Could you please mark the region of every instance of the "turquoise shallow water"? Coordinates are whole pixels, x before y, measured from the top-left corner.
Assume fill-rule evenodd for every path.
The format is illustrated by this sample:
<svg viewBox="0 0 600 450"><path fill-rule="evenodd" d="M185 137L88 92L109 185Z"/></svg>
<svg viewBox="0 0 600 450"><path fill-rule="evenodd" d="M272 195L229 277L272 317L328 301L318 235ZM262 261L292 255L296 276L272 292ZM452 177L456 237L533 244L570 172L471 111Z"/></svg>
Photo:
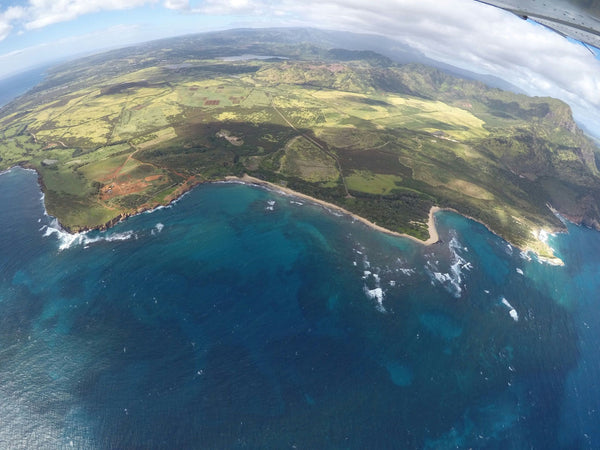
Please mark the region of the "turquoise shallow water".
<svg viewBox="0 0 600 450"><path fill-rule="evenodd" d="M72 238L58 231L52 218L45 215L34 172L15 169L0 175L0 399L0 448L393 448L599 448L600 311L599 306L600 233L572 226L569 233L550 238L567 266L551 267L523 255L480 225L453 213L436 215L442 243L427 247L379 233L314 205L259 188L236 184L201 185L171 207L133 217L105 233L93 232Z"/></svg>

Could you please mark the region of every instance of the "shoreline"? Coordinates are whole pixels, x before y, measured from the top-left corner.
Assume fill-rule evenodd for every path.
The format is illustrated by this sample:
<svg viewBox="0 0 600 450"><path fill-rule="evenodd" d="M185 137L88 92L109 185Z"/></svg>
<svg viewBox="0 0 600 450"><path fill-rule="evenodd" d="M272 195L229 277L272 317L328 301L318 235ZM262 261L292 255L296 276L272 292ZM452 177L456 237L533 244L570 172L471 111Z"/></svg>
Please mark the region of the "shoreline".
<svg viewBox="0 0 600 450"><path fill-rule="evenodd" d="M508 242L501 236L490 229L488 225L472 217L462 214L458 211L452 208L447 208L436 206L431 206L428 217L428 226L429 238L426 240L422 240L410 235L393 231L376 224L363 217L357 215L335 204L306 195L286 187L253 177L246 174L242 177L232 176L226 176L224 182L236 182L251 185L260 186L283 195L301 198L330 210L336 211L348 216L355 220L360 222L372 229L393 236L405 238L422 245L429 246L434 244L440 242L439 235L435 223L434 214L440 211L446 211L453 212L483 225L489 232ZM540 263L556 266L565 266L564 261L557 256L549 257L540 255L537 251L530 247L521 248L517 246L515 247L526 253L532 252ZM550 247L553 252L555 250Z"/></svg>
<svg viewBox="0 0 600 450"><path fill-rule="evenodd" d="M245 174L243 177L231 176L225 177L225 181L236 182L245 184L261 186L284 195L300 198L331 210L339 212L352 218L352 219L360 222L372 229L386 234L409 239L417 243L427 246L432 245L439 242L439 235L436 228L434 214L444 209L437 206L432 206L429 212L428 221L428 228L429 238L426 240L422 240L410 235L393 231L376 224L361 216L355 214L335 204L306 195L288 188L263 180Z"/></svg>
<svg viewBox="0 0 600 450"><path fill-rule="evenodd" d="M92 231L105 231L133 216L144 213L150 213L155 210L173 205L193 189L199 185L206 183L233 182L250 185L259 186L283 195L300 198L321 206L326 209L339 212L361 223L374 230L393 236L405 238L422 245L429 246L440 242L439 235L435 223L435 213L442 211L450 211L481 224L491 233L508 242L504 238L493 231L484 223L472 217L463 214L452 208L433 206L430 209L427 222L429 237L426 241L407 234L393 231L381 226L330 202L318 199L283 186L244 174L244 177L232 176L226 176L221 180L204 181L193 177L184 184L181 191L171 198L165 204L149 205L139 208L135 211L121 213L106 223L91 227L82 227L76 231L64 226L57 217L48 215L44 201L44 211L47 216L54 217L62 230L70 234L75 235ZM536 250L528 246L524 248L515 246L525 253L532 252L540 263L556 266L565 266L564 262L557 256L549 257L540 255ZM39 186L43 197L45 196L44 185L41 175L35 168L25 165L17 165L0 172L0 174L8 172L16 167L36 173Z"/></svg>

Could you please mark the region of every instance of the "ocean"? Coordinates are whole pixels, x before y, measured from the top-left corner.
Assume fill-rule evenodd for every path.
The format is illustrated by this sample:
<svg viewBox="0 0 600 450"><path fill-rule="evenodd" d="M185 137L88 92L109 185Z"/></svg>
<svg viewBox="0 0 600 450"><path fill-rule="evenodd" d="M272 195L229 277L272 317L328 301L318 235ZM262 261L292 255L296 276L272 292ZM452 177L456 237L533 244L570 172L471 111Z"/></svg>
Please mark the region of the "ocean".
<svg viewBox="0 0 600 450"><path fill-rule="evenodd" d="M45 71L49 67L45 64L44 66L29 70L0 80L0 108L15 98L23 94L32 87L39 83L43 80Z"/></svg>
<svg viewBox="0 0 600 450"><path fill-rule="evenodd" d="M232 183L201 184L171 206L133 217L108 231L69 235L59 230L55 219L46 215L35 172L15 168L0 175L0 335L0 449L58 448L99 449L162 448L380 448L435 449L468 448L507 449L600 448L600 296L600 233L569 224L569 233L548 238L566 266L551 266L517 250L476 222L446 211L435 215L441 243L426 247L412 241L380 233L348 217L309 202L258 187Z"/></svg>
<svg viewBox="0 0 600 450"><path fill-rule="evenodd" d="M386 235L320 206L261 188L233 183L202 184L171 206L133 217L109 230L72 236L59 231L55 219L46 215L35 172L16 168L0 175L0 349L0 448L492 448L598 448L600 444L600 358L600 310L599 305L600 233L573 226L549 240L566 263L564 267L550 266L518 251L477 223L453 213L441 212L435 216L442 242L426 247L407 239Z"/></svg>

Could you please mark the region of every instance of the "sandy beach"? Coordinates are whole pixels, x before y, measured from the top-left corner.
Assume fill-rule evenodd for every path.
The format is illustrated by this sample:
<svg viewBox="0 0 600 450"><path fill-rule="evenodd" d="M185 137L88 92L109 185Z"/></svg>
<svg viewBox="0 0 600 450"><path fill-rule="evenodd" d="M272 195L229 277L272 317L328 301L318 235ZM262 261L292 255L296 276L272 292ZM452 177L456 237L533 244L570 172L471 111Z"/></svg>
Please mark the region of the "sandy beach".
<svg viewBox="0 0 600 450"><path fill-rule="evenodd" d="M435 224L434 214L442 208L435 206L429 210L428 227L429 238L424 241L407 234L395 232L378 225L339 206L298 192L288 188L253 177L246 174L242 177L229 176L225 178L228 181L235 181L262 186L280 193L291 196L304 199L308 201L322 206L328 209L340 212L353 218L374 229L384 233L400 237L407 238L424 245L430 245L439 242L439 236Z"/></svg>
<svg viewBox="0 0 600 450"><path fill-rule="evenodd" d="M349 216L375 230L391 235L406 238L418 243L428 246L439 242L439 235L435 223L435 213L442 210L460 213L452 208L443 208L436 206L430 208L428 220L428 228L429 238L424 241L408 234L395 232L378 225L339 206L298 192L291 189L250 176L246 174L242 177L229 176L224 178L227 181L233 181L262 186L279 193L290 196L304 199L310 202L321 205L326 208ZM533 252L540 262L552 265L561 266L565 263L559 258L555 256L549 257L542 256L532 248L527 247L521 250L528 252ZM490 232L494 233L488 226L469 216L463 216L483 224Z"/></svg>

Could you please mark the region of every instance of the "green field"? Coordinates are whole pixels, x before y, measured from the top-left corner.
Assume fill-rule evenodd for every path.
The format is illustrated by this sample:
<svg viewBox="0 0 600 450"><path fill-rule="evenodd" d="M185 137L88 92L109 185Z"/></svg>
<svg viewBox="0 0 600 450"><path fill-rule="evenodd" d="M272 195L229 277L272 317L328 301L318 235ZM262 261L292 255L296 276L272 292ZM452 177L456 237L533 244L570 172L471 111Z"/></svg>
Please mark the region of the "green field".
<svg viewBox="0 0 600 450"><path fill-rule="evenodd" d="M529 97L493 89L420 65L398 65L374 53L330 51L312 46L261 42L259 31L249 44L216 44L200 36L94 56L53 69L41 86L0 110L0 170L18 164L36 168L42 177L48 210L70 231L100 226L114 218L168 202L194 184L246 173L336 204L390 229L426 239L426 216L431 206L449 207L481 221L514 244L548 252L531 234L541 228L556 230L565 228L546 205L550 205L577 222L597 227L600 220L600 180L595 163L597 148L574 124L569 107L556 99ZM219 54L274 53L288 59L222 61Z"/></svg>

